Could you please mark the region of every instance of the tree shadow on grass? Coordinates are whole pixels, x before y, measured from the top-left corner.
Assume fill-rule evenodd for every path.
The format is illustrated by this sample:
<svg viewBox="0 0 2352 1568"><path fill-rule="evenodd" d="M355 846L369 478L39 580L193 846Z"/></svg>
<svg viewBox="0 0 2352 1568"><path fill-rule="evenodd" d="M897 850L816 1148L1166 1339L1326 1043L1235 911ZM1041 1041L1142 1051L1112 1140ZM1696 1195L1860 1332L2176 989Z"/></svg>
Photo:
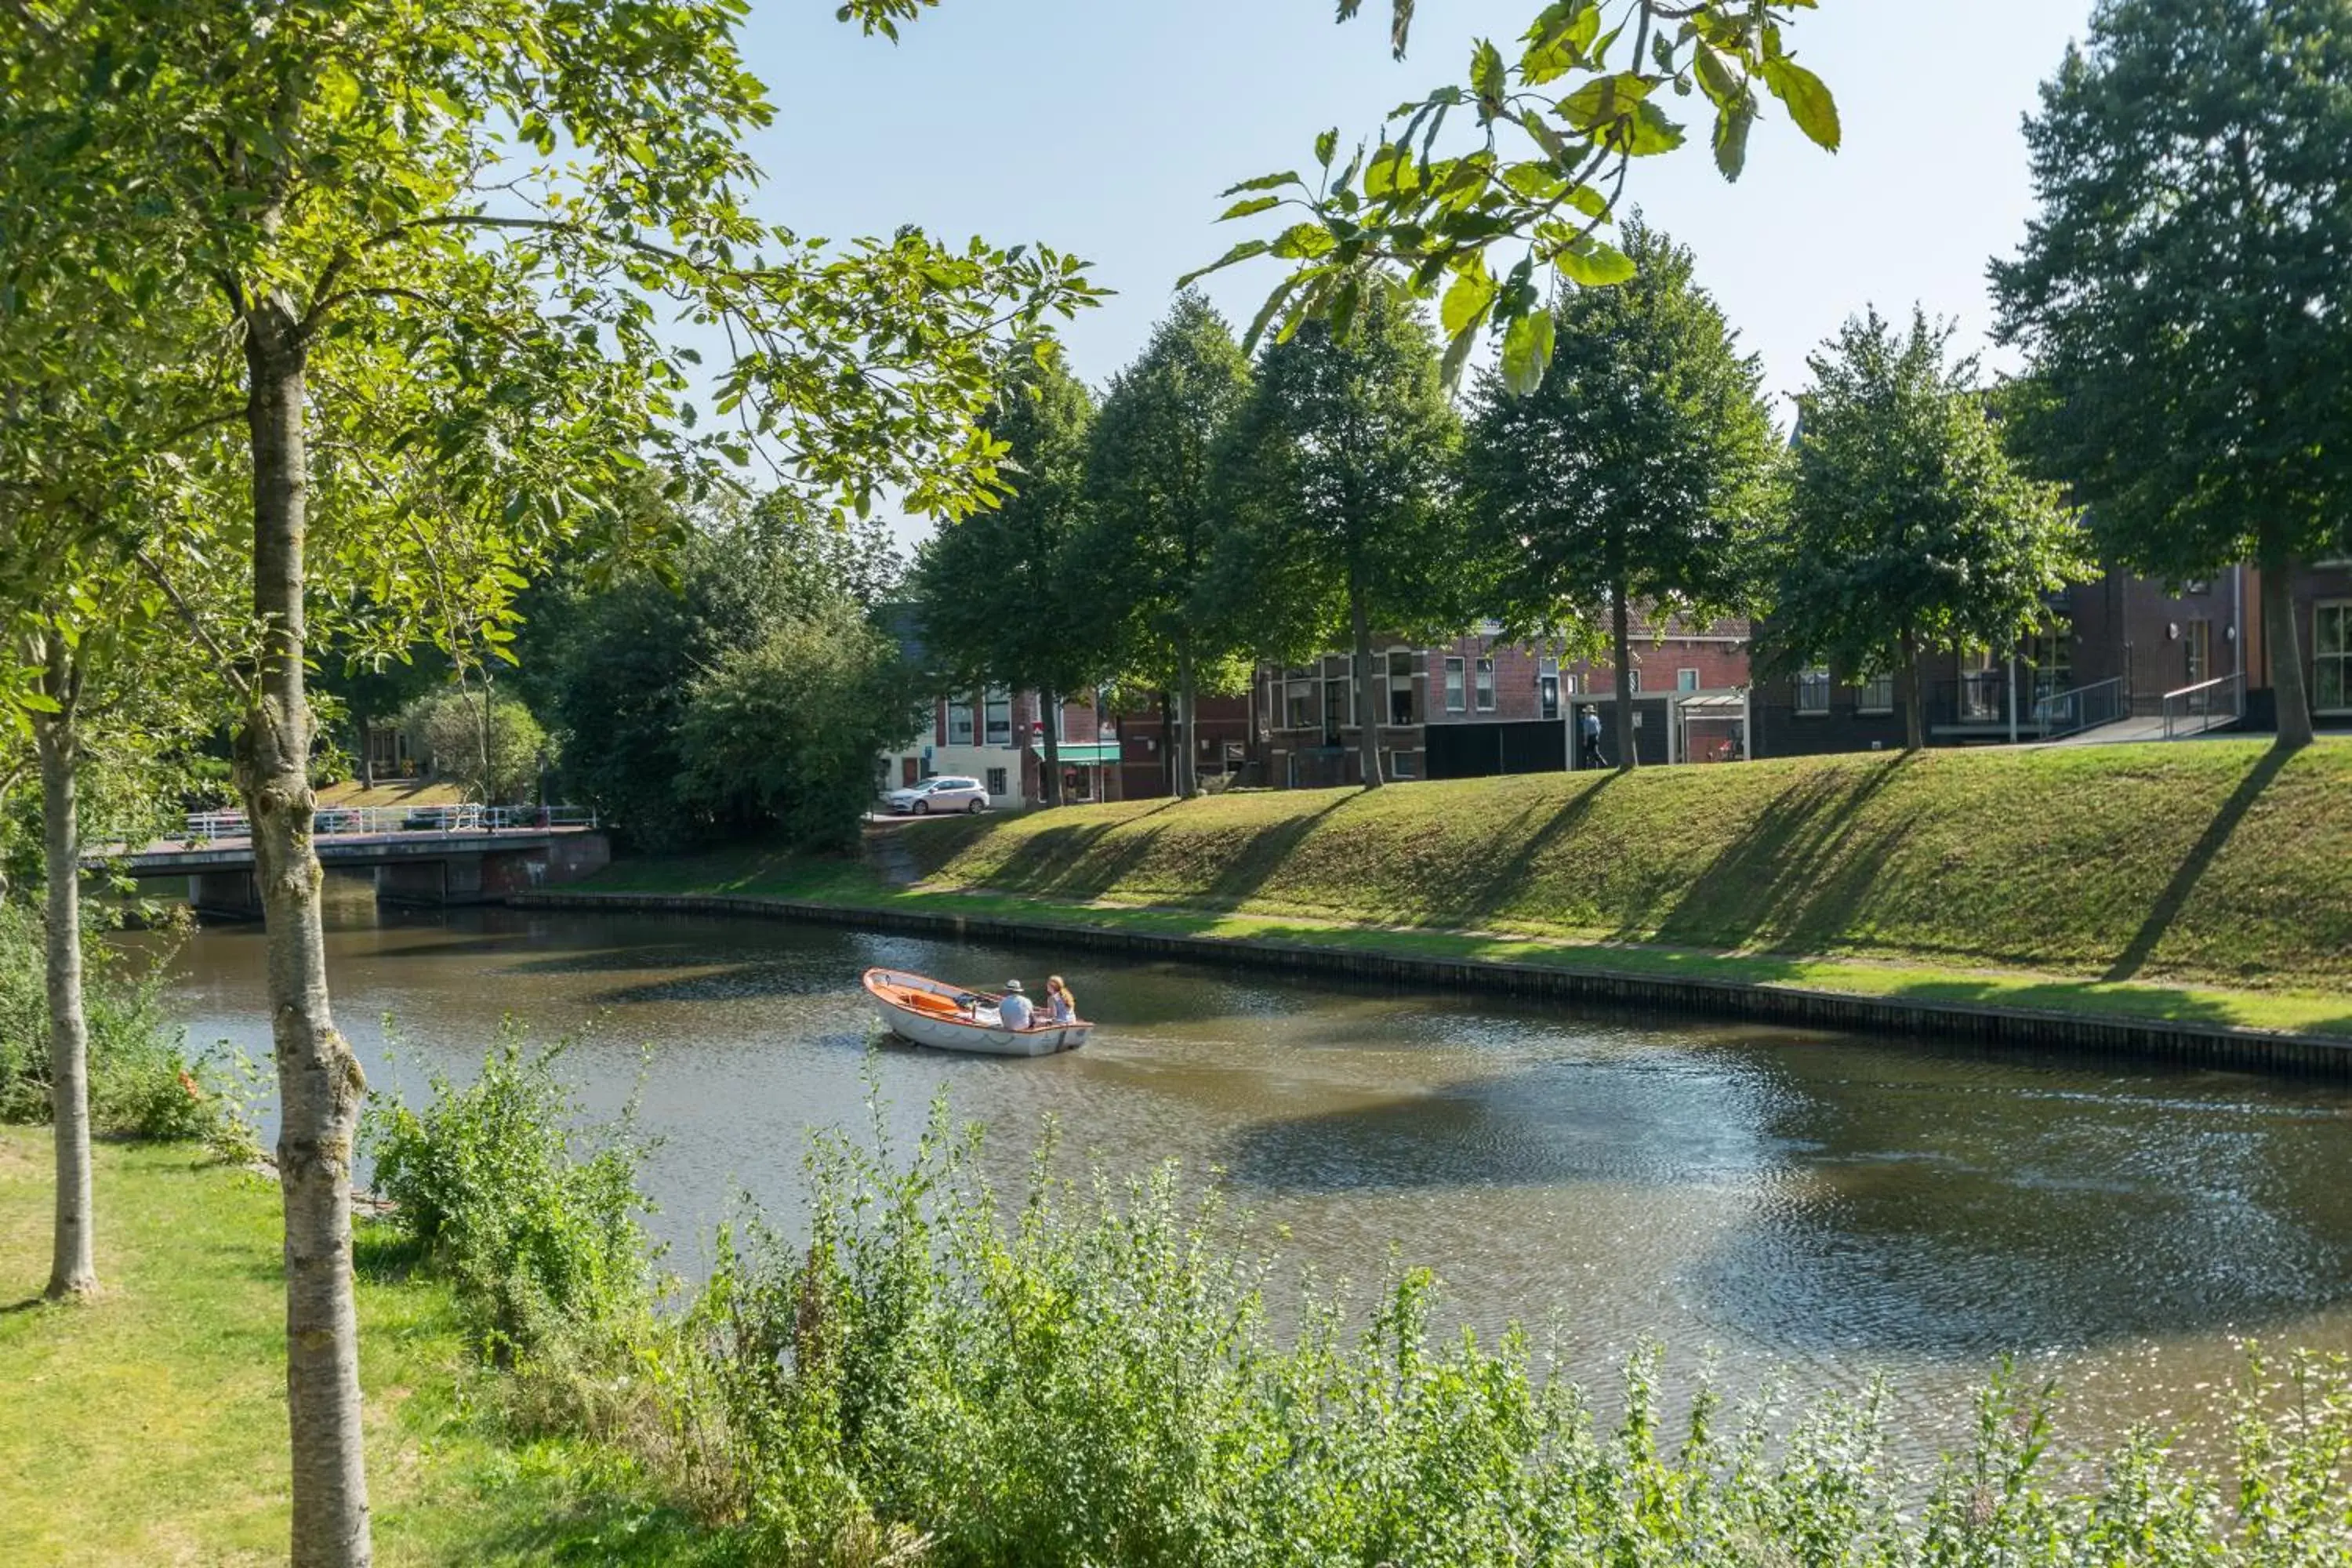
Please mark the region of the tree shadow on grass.
<svg viewBox="0 0 2352 1568"><path fill-rule="evenodd" d="M2273 747L2250 769L2189 850L2137 932L2105 974L2108 981L2128 980L2138 973L2178 919L2196 888L2257 799L2283 770L2293 753Z"/></svg>
<svg viewBox="0 0 2352 1568"><path fill-rule="evenodd" d="M1632 921L1619 936L1727 947L1836 938L1845 933L1878 878L1881 858L1904 837L1907 825L1900 818L1863 828L1860 819L1874 799L1912 764L1906 755L1866 771L1859 780L1843 770L1801 774L1766 805L1751 826L1725 847L1657 921Z"/></svg>

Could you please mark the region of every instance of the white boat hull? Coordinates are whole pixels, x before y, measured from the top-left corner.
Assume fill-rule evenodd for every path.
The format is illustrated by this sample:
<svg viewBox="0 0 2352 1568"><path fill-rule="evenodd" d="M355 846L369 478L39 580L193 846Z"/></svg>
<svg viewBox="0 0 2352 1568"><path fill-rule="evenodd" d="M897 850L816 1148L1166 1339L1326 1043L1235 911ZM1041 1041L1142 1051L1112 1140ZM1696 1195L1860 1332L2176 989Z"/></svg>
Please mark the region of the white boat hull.
<svg viewBox="0 0 2352 1568"><path fill-rule="evenodd" d="M997 996L966 991L911 973L877 969L867 971L863 981L876 1015L885 1027L916 1044L944 1050L1007 1057L1037 1057L1076 1048L1085 1044L1092 1026L1083 1021L1065 1025L1041 1024L1021 1031L1003 1027L996 1016ZM917 995L938 999L924 1005L912 1000Z"/></svg>

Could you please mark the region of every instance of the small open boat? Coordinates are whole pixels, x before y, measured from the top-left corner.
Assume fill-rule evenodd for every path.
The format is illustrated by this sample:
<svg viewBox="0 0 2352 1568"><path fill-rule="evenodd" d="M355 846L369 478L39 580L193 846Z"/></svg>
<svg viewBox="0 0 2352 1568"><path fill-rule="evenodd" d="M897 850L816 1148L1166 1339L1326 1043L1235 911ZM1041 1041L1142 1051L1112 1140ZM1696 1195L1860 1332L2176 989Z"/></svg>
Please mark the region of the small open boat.
<svg viewBox="0 0 2352 1568"><path fill-rule="evenodd" d="M1008 1029L1000 1023L997 994L974 992L909 973L874 967L864 973L863 983L884 1026L914 1043L942 1049L1003 1056L1042 1056L1076 1048L1085 1044L1092 1025L1083 1020L1060 1025L1041 1020L1026 1029Z"/></svg>

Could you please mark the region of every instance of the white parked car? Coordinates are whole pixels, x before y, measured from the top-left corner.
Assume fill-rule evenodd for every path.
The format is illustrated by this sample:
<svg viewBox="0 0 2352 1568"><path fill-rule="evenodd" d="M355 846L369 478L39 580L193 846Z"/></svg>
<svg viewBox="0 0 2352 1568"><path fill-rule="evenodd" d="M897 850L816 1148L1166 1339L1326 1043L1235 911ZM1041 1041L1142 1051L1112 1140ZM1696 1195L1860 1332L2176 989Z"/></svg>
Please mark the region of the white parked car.
<svg viewBox="0 0 2352 1568"><path fill-rule="evenodd" d="M939 775L913 785L888 792L884 800L895 814L927 815L939 812L963 811L976 813L988 808L989 795L977 779L958 775Z"/></svg>

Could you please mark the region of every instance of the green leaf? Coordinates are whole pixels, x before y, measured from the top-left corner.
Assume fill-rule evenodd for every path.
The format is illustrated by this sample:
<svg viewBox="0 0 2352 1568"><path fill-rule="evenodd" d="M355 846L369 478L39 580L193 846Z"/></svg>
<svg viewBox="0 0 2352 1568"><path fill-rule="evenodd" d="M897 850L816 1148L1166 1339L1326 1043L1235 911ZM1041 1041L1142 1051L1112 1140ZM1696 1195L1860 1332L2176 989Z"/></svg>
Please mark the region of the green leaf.
<svg viewBox="0 0 2352 1568"><path fill-rule="evenodd" d="M1584 63L1584 53L1597 35L1601 16L1595 0L1555 0L1538 18L1526 36L1527 48L1520 65L1521 79L1528 87L1539 86L1555 80Z"/></svg>
<svg viewBox="0 0 2352 1568"><path fill-rule="evenodd" d="M1217 221L1223 222L1251 216L1280 205L1283 198L1270 195L1249 197L1235 203L1223 213Z"/></svg>
<svg viewBox="0 0 2352 1568"><path fill-rule="evenodd" d="M1683 128L1653 102L1636 104L1632 114L1613 127L1606 138L1611 144L1633 156L1652 156L1680 149L1686 138Z"/></svg>
<svg viewBox="0 0 2352 1568"><path fill-rule="evenodd" d="M1339 132L1336 126L1318 135L1316 143L1316 154L1318 164L1328 171L1336 154Z"/></svg>
<svg viewBox="0 0 2352 1568"><path fill-rule="evenodd" d="M1270 243L1263 238L1239 243L1216 261L1185 274L1179 279L1176 287L1180 289L1208 274L1265 253L1271 248Z"/></svg>
<svg viewBox="0 0 2352 1568"><path fill-rule="evenodd" d="M1720 172L1727 181L1737 181L1743 170L1748 136L1757 117L1758 108L1752 93L1746 93L1738 100L1724 106L1718 114L1712 139L1716 163Z"/></svg>
<svg viewBox="0 0 2352 1568"><path fill-rule="evenodd" d="M1551 312L1538 308L1513 321L1506 333L1502 366L1506 385L1513 395L1524 396L1535 392L1540 385L1553 352L1556 328Z"/></svg>
<svg viewBox="0 0 2352 1568"><path fill-rule="evenodd" d="M1283 172L1261 176L1237 184L1221 193L1221 196L1229 197L1255 192L1277 190L1286 185L1297 185L1304 189L1304 183L1296 172Z"/></svg>
<svg viewBox="0 0 2352 1568"><path fill-rule="evenodd" d="M1775 58L1765 60L1762 72L1768 88L1783 103L1801 130L1818 145L1832 153L1839 149L1843 131L1833 98L1826 85L1813 73L1787 58Z"/></svg>
<svg viewBox="0 0 2352 1568"><path fill-rule="evenodd" d="M1470 79L1485 118L1493 119L1501 113L1507 92L1507 72L1499 51L1491 40L1482 39L1475 47L1470 68Z"/></svg>
<svg viewBox="0 0 2352 1568"><path fill-rule="evenodd" d="M1286 259L1310 259L1330 253L1337 242L1328 229L1319 224L1307 222L1295 225L1279 236L1271 247L1274 255Z"/></svg>
<svg viewBox="0 0 2352 1568"><path fill-rule="evenodd" d="M1449 288L1441 304L1441 321L1444 331L1450 339L1469 332L1485 314L1496 294L1497 283L1487 270L1482 257L1473 255L1471 267L1460 274Z"/></svg>
<svg viewBox="0 0 2352 1568"><path fill-rule="evenodd" d="M1610 287L1631 279L1638 272L1634 260L1614 247L1589 237L1582 237L1553 258L1556 266L1571 281L1584 288Z"/></svg>
<svg viewBox="0 0 2352 1568"><path fill-rule="evenodd" d="M1655 89L1655 80L1633 70L1595 79L1571 94L1558 106L1558 111L1573 129L1582 132L1597 131L1626 116Z"/></svg>

